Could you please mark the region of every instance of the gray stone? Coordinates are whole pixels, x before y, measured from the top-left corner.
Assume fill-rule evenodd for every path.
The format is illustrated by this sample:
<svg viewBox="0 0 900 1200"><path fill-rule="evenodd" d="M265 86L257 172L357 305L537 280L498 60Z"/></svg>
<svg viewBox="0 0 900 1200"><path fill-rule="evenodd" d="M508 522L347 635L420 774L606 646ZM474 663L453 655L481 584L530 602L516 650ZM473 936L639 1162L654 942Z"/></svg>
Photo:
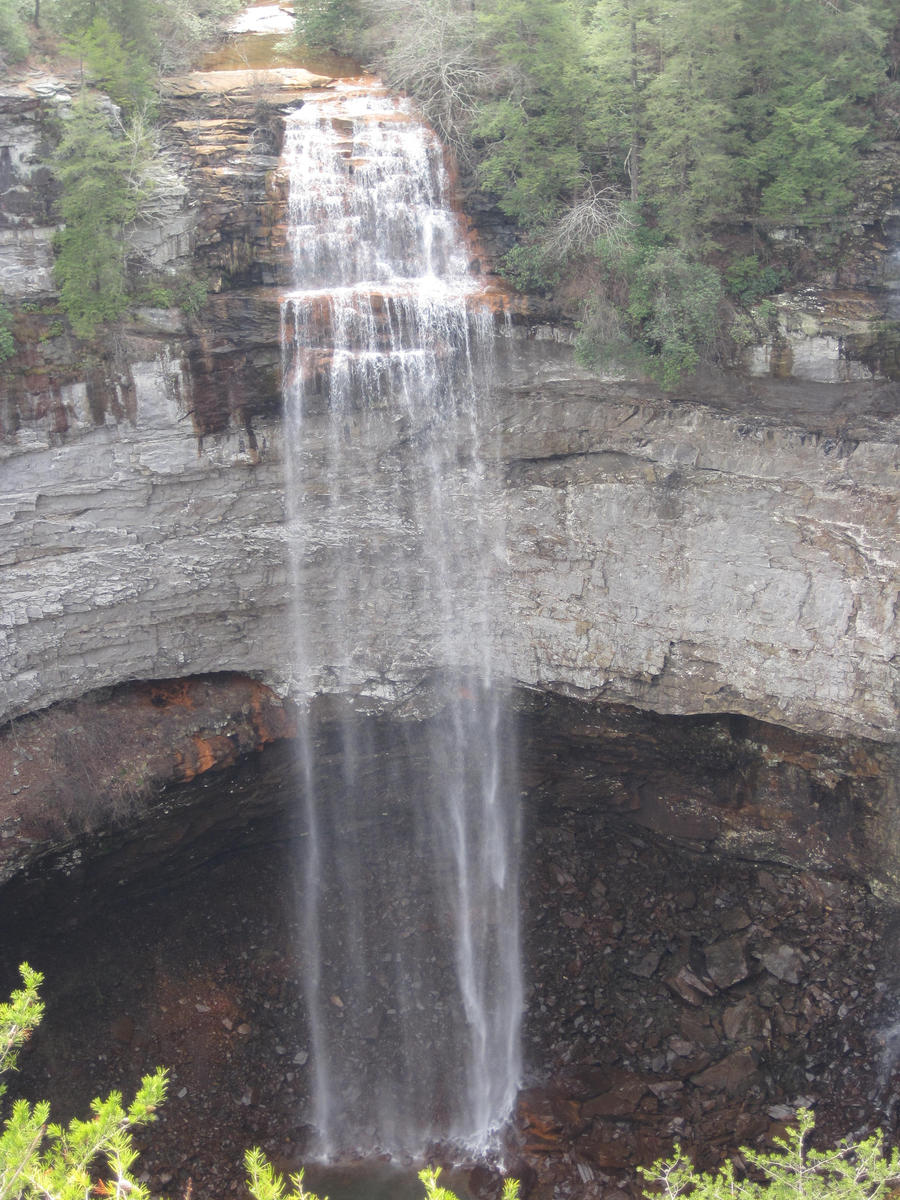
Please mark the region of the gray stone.
<svg viewBox="0 0 900 1200"><path fill-rule="evenodd" d="M712 996L714 992L689 966L684 965L665 978L664 982L673 992L687 1002L693 1005L701 1005L706 997Z"/></svg>
<svg viewBox="0 0 900 1200"><path fill-rule="evenodd" d="M634 961L628 963L626 967L629 973L640 978L649 979L654 975L657 969L661 958L661 953L654 951L649 951Z"/></svg>
<svg viewBox="0 0 900 1200"><path fill-rule="evenodd" d="M756 1058L750 1047L745 1047L717 1062L692 1077L692 1082L698 1087L711 1091L723 1091L731 1095L740 1095L746 1090L756 1071Z"/></svg>
<svg viewBox="0 0 900 1200"><path fill-rule="evenodd" d="M757 1039L767 1039L771 1034L771 1021L764 1011L758 1006L750 996L746 996L723 1012L722 1017L723 1030L726 1038L731 1041L753 1041Z"/></svg>
<svg viewBox="0 0 900 1200"><path fill-rule="evenodd" d="M779 980L792 984L796 984L800 982L803 972L805 960L799 951L787 944L771 945L760 953L760 961L769 973Z"/></svg>
<svg viewBox="0 0 900 1200"><path fill-rule="evenodd" d="M717 987L724 990L746 978L749 973L746 960L744 938L730 938L705 947L705 954L707 973Z"/></svg>

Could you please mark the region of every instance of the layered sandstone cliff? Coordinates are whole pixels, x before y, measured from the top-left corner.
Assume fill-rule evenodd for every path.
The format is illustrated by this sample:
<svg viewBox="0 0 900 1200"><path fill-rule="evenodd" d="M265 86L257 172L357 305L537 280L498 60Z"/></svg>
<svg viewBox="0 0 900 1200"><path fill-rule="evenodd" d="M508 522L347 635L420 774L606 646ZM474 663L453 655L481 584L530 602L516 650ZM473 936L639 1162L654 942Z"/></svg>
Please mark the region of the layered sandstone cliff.
<svg viewBox="0 0 900 1200"><path fill-rule="evenodd" d="M437 616L425 602L388 606L398 566L420 553L392 493L353 504L354 481L326 478L322 426L311 417L305 454L311 495L339 485L347 500L344 549L317 545L313 518L305 524L304 613L297 615L287 549L277 287L284 282L283 181L279 167L280 112L303 97L296 78L265 82L259 72L222 91L194 78L170 84L167 106L169 149L184 185L169 198L172 211L160 227L144 229L134 251L163 265L199 264L216 289L196 318L168 310L141 309L105 344L78 347L50 309L48 180L38 167L42 104L66 104L65 88L29 81L3 92L4 128L22 149L6 156L4 251L29 309L16 317L21 349L3 374L0 479L0 713L7 721L115 684L232 672L251 676L287 699L333 690L334 661L321 617L329 605L337 552L354 556L366 580L366 605L345 687L370 710L415 718L427 714ZM897 385L855 368L836 383L713 375L670 397L636 383L603 381L578 369L564 337L522 315L498 332L495 376L482 398L485 504L494 526L491 611L497 673L524 687L670 714L737 713L811 734L896 742L898 689L897 516L900 463ZM369 458L389 470L415 455L414 432L387 418L370 429ZM293 679L288 649L295 621L303 620L311 674Z"/></svg>

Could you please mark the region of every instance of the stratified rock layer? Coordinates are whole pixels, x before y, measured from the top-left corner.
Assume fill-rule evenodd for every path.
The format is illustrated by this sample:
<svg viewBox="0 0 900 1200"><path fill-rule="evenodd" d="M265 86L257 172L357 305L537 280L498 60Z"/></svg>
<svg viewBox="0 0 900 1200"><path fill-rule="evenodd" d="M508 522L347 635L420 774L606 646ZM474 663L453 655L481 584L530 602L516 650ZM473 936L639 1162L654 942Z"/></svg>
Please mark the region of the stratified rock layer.
<svg viewBox="0 0 900 1200"><path fill-rule="evenodd" d="M78 347L57 315L34 303L16 310L17 354L5 364L0 409L0 717L11 719L102 688L135 682L238 671L262 681L283 698L335 691L336 665L324 621L340 559L352 557L360 595L350 663L341 663L342 688L368 710L412 718L429 713L437 612L423 599L396 595L396 582L422 554L393 483L415 464L417 431L387 411L368 417L360 458L374 473L369 487L327 476L324 417L311 402L300 449L304 495L293 536L302 544L303 611L297 611L287 552L278 285L285 280L284 181L279 159L283 111L319 80L281 74L256 93L257 78L171 80L165 102L168 153L181 181L168 199L172 220L137 232L133 253L172 268L194 262L213 289L198 315L139 308L110 343ZM496 376L483 384L479 453L486 463L485 508L494 530L490 575L495 674L532 688L671 714L736 713L806 733L896 742L898 683L897 589L900 399L896 385L859 381L831 386L718 376L693 381L691 393L664 398L645 386L592 379L576 366L565 337L518 312L511 327L498 315ZM9 212L4 243L27 296L48 297L49 274L29 267L31 238L46 235L52 182L38 168L42 105L69 103L62 83L34 78L0 94L0 118L25 148L9 156L2 182ZM323 543L316 507L336 491L344 498L346 530L337 544ZM465 471L446 480L445 512L464 512ZM290 647L301 622L310 671L296 679ZM500 314L508 302L488 279L484 296ZM472 236L472 260L488 260Z"/></svg>
<svg viewBox="0 0 900 1200"><path fill-rule="evenodd" d="M491 457L490 513L497 521L498 556L492 567L497 671L527 685L628 702L666 712L738 712L807 731L895 739L897 693L898 421L866 415L796 421L638 395L628 388L580 378L570 377L499 386L485 401L485 421L493 431L481 450ZM392 568L417 550L389 488L381 511L353 511L353 480L332 481L322 475L320 422L308 421L307 488L311 498L337 486L347 498L345 547L318 546L314 504L305 521L304 614L293 612L286 562L282 431L279 422L261 418L201 439L193 427L196 375L160 350L155 359L131 363L127 403L120 412L97 411L85 385L70 385L56 410L23 418L6 445L0 543L4 596L0 625L4 715L13 716L120 681L232 670L254 674L285 692L326 686L332 665L317 620L328 603L335 553L355 555L366 580L353 689L395 705L427 679L436 614L392 595ZM415 451L410 432L387 415L373 436L372 459L398 464ZM303 619L314 679L289 680L290 623ZM512 343L510 375L520 370L527 348ZM555 367L566 369L565 350L559 347Z"/></svg>

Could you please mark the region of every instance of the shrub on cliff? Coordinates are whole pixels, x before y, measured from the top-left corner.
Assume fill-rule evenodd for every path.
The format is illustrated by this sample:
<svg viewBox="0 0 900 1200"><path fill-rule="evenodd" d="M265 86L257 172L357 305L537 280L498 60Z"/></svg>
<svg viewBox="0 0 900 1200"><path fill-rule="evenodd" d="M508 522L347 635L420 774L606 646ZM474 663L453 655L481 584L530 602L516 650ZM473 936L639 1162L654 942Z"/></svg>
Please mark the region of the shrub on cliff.
<svg viewBox="0 0 900 1200"><path fill-rule="evenodd" d="M55 271L62 303L76 334L90 337L99 325L118 316L128 304L124 232L135 219L150 190L146 168L151 151L126 128L103 102L85 91L74 106L52 161L61 186L60 213L65 225L56 237L57 256Z"/></svg>
<svg viewBox="0 0 900 1200"><path fill-rule="evenodd" d="M15 342L13 332L13 317L11 312L0 295L0 363L16 354Z"/></svg>
<svg viewBox="0 0 900 1200"><path fill-rule="evenodd" d="M676 385L682 376L695 370L704 357L709 357L718 335L723 291L719 272L670 243L656 230L637 220L627 235L597 241L598 258L606 275L606 288L587 306L577 345L578 356L587 366L602 369L633 365L668 388Z"/></svg>
<svg viewBox="0 0 900 1200"><path fill-rule="evenodd" d="M696 1200L872 1200L895 1193L900 1177L900 1153L896 1148L886 1154L883 1134L879 1131L857 1144L849 1139L836 1149L818 1150L808 1145L815 1119L809 1110L800 1109L796 1126L787 1130L784 1138L775 1138L776 1151L762 1152L745 1147L739 1151L747 1172L739 1174L730 1160L715 1172L697 1172L677 1144L673 1156L639 1171L653 1189L648 1195L656 1196L660 1193L668 1200L689 1196Z"/></svg>

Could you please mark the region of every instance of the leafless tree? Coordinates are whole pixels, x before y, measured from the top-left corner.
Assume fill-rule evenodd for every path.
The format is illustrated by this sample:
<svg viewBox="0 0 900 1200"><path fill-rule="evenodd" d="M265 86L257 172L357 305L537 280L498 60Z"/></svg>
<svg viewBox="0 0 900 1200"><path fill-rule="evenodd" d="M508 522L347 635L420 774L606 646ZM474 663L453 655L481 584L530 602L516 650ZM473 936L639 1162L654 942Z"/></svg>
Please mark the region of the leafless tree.
<svg viewBox="0 0 900 1200"><path fill-rule="evenodd" d="M470 153L468 135L480 101L490 90L492 79L477 51L478 30L476 16L468 6L462 7L452 0L409 0L400 7L391 0L368 0L367 7L385 28L390 28L390 45L378 65L391 85L406 91L416 99L428 120L445 142L463 159Z"/></svg>
<svg viewBox="0 0 900 1200"><path fill-rule="evenodd" d="M591 251L599 238L616 241L624 238L634 226L634 221L623 208L623 195L617 187L598 188L589 179L583 186L577 198L551 226L541 240L541 249L548 256L562 258Z"/></svg>

